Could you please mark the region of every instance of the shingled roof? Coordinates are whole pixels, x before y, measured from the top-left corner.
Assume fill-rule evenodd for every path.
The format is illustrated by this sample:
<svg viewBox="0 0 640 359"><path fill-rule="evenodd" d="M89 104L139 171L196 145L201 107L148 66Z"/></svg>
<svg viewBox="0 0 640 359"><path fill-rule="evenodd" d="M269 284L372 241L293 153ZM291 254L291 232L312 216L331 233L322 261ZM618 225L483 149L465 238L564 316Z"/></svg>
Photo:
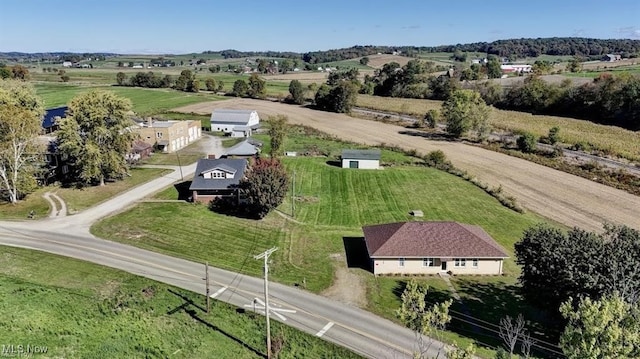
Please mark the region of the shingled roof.
<svg viewBox="0 0 640 359"><path fill-rule="evenodd" d="M507 254L481 227L472 225L453 222L399 222L386 224L367 226L363 227L367 250L371 258L384 257L424 257L443 258L447 257L464 258L508 258Z"/></svg>

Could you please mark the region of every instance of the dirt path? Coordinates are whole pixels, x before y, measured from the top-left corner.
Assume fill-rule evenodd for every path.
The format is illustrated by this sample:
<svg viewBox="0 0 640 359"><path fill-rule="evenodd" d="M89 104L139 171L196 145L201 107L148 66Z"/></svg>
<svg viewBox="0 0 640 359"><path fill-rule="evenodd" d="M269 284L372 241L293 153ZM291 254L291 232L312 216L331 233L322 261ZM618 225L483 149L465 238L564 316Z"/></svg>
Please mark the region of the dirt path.
<svg viewBox="0 0 640 359"><path fill-rule="evenodd" d="M530 210L571 227L576 226L584 229L602 231L602 222L622 223L640 230L640 197L575 176L524 160L484 149L455 142L436 141L410 135L412 131L400 126L353 118L345 115L311 110L303 107L274 102L246 99L231 99L231 100L203 103L182 107L178 111L208 114L215 108L256 109L262 118L277 114L287 114L290 123L306 125L350 141L372 145L386 144L399 146L406 149L416 149L420 154L439 149L458 167L466 170L491 186L501 185L507 194L515 196L520 203Z"/></svg>
<svg viewBox="0 0 640 359"><path fill-rule="evenodd" d="M51 210L48 217L50 218L63 217L67 215L67 209L66 204L63 199L56 194L51 192L46 192L42 197L50 204Z"/></svg>
<svg viewBox="0 0 640 359"><path fill-rule="evenodd" d="M338 301L346 304L358 307L363 308L367 305L366 294L366 288L361 277L356 274L350 272L346 265L344 258L340 255L336 255L335 259L336 259L334 276L334 280L332 286L323 291L321 295Z"/></svg>

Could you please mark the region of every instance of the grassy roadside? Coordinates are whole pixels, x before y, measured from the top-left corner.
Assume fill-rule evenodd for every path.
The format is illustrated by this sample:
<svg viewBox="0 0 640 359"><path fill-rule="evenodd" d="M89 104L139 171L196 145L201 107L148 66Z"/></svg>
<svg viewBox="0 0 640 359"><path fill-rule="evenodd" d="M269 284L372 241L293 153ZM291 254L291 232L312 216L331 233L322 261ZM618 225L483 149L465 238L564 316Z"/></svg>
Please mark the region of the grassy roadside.
<svg viewBox="0 0 640 359"><path fill-rule="evenodd" d="M4 344L40 346L47 349L46 357L84 358L169 358L206 358L214 356L218 358L264 358L264 317L237 312L233 306L213 300L210 315L200 309L205 299L200 295L120 271L77 260L29 250L7 247L3 247L0 257L0 321ZM272 337L284 339L284 346L278 358L325 357L357 358L356 354L276 322L272 322Z"/></svg>
<svg viewBox="0 0 640 359"><path fill-rule="evenodd" d="M160 169L132 168L130 171L131 176L115 182L109 182L103 187L97 186L93 186L81 188L65 188L55 185L41 188L34 192L28 195L25 199L14 205L4 202L0 204L0 219L26 219L30 211L33 210L38 218L46 217L50 210L49 206L43 196L45 192L55 192L66 202L69 213L70 214L92 207L116 195L126 191L136 186L161 176L170 172L170 170Z"/></svg>

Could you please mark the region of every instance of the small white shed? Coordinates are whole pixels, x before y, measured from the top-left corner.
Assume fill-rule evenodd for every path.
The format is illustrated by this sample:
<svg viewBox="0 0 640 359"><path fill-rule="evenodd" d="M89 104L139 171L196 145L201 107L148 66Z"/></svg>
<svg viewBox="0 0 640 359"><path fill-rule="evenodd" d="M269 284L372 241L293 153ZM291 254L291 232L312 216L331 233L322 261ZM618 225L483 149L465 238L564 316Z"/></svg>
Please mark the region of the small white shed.
<svg viewBox="0 0 640 359"><path fill-rule="evenodd" d="M342 151L342 168L369 169L380 169L380 163L381 154L380 150L375 149L373 150L354 150L348 149Z"/></svg>

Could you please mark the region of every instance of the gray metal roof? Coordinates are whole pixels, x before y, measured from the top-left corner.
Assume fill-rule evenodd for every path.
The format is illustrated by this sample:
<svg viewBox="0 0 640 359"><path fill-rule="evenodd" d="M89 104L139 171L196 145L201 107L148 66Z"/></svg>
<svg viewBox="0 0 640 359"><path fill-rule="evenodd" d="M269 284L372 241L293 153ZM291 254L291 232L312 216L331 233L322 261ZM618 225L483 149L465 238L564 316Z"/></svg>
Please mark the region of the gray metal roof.
<svg viewBox="0 0 640 359"><path fill-rule="evenodd" d="M243 176L248 163L246 159L200 159L197 164L196 171L189 190L215 190L226 189L231 186L238 185ZM214 179L207 179L202 176L202 173L217 168L236 171L232 179L222 179L218 178Z"/></svg>
<svg viewBox="0 0 640 359"><path fill-rule="evenodd" d="M247 140L245 140L231 147L225 151L225 155L230 156L249 156L254 155L258 153L258 149Z"/></svg>
<svg viewBox="0 0 640 359"><path fill-rule="evenodd" d="M342 159L350 159L373 160L380 160L381 156L381 151L377 149L369 150L362 150L346 149L342 151Z"/></svg>
<svg viewBox="0 0 640 359"><path fill-rule="evenodd" d="M249 121L249 119L254 110L245 110L223 109L217 109L212 112L211 118L211 123L232 124L242 124L246 125Z"/></svg>

